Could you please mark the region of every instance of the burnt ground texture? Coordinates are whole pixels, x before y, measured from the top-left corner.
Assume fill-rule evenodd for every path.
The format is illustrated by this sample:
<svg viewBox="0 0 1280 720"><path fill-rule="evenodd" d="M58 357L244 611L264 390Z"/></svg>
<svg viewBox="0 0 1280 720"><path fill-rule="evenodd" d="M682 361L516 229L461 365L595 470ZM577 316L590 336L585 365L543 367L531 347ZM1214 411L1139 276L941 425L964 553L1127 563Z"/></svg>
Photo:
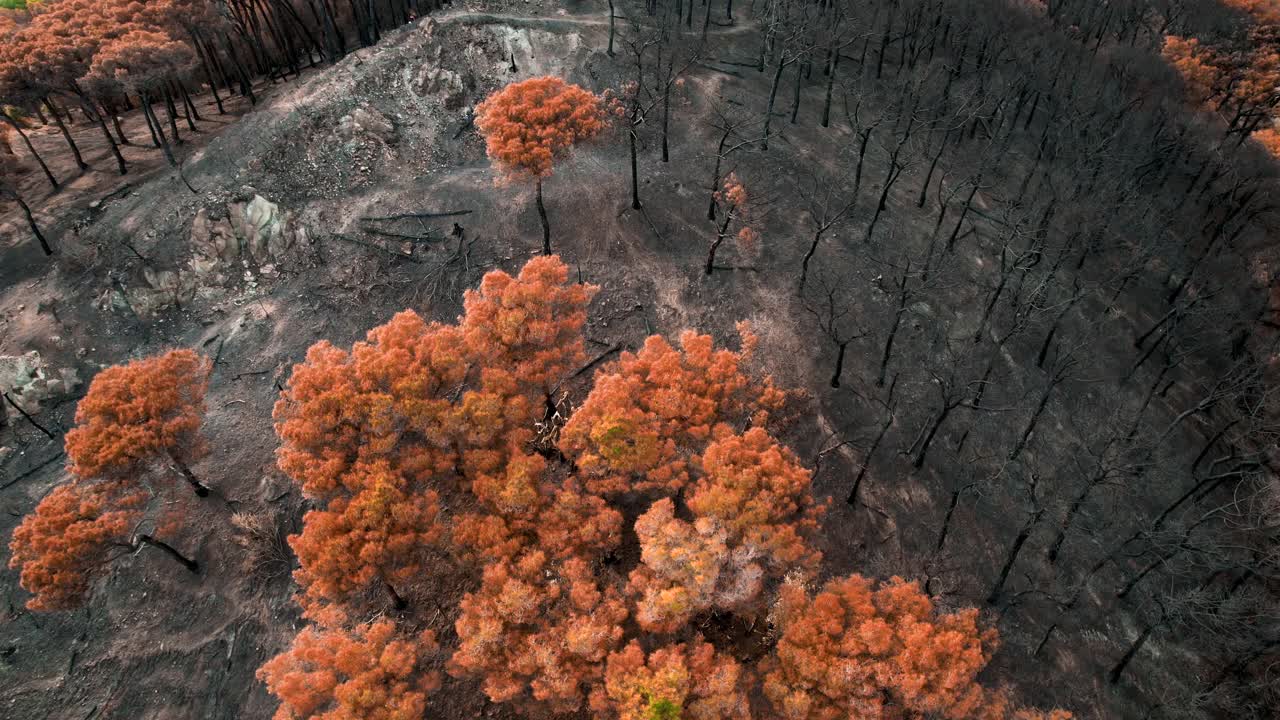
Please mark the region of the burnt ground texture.
<svg viewBox="0 0 1280 720"><path fill-rule="evenodd" d="M632 207L627 119L570 155L545 184L554 249L582 279L600 286L585 331L595 352L692 327L732 346L740 319L760 334L759 370L806 392L806 408L784 439L815 469L815 494L834 500L823 524L824 577L855 572L918 579L943 608L978 606L1003 639L985 678L1010 685L1024 702L1093 718L1276 717L1264 664L1274 655L1274 505L1269 505L1270 381L1270 162L1159 90L1171 82L1148 47L1089 37L1018 4L1003 18L965 18L936 49L866 31L840 47L834 83L823 47L781 68L766 149L761 141L777 63L757 69L769 19L744 2L728 21L719 3L702 40L700 4L691 28L670 41L679 51L667 110L656 94L636 130L640 211ZM180 548L204 565L193 577L149 549L113 560L86 607L69 613L29 613L15 570L0 570L0 716L16 718L269 718L276 704L253 673L300 629L284 536L297 530L306 503L275 467L271 408L291 368L318 339L348 345L404 307L445 322L460 314L462 293L490 269L517 270L542 244L531 186L498 183L471 120L474 106L507 81L554 74L596 91L622 91L636 77L635 47L649 17L643 4L617 1L613 56L604 2L459 2L386 34L380 43L286 82L262 82L258 106L233 102L180 148L181 174L141 147L130 176L115 177L87 122L74 127L94 168L48 199L34 174L22 180L57 255L45 260L14 208L0 218L0 356L30 357L53 382L27 419L12 414L0 434L0 538L64 477L60 443L86 381L100 368L174 347L194 347L214 359L205 430L212 453L193 469L217 491L196 506ZM748 187L755 244L724 243L708 276L705 255L720 226L706 216L715 169ZM429 713L452 719L495 713L470 686L450 693L448 680ZM430 592L455 601L471 579L439 577ZM57 136L38 128L32 139L55 158ZM457 606L432 622L447 639ZM455 213L436 218L378 219L408 213ZM989 99L993 86L1010 87L1007 104ZM126 130L142 135L141 117L126 116Z"/></svg>

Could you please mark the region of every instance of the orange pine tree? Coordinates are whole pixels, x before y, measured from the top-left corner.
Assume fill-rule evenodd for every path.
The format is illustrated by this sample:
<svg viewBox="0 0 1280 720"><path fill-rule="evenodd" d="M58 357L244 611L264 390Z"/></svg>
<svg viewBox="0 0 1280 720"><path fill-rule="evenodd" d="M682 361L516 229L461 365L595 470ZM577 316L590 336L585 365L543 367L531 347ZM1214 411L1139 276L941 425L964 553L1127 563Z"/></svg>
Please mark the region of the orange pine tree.
<svg viewBox="0 0 1280 720"><path fill-rule="evenodd" d="M501 271L486 273L478 290L465 292L462 328L469 348L485 361L483 373L485 380L504 385L508 381L494 376L507 376L525 391L546 398L567 374L585 361L584 339L581 332L586 321L587 305L598 291L597 286L568 282L568 267L556 257L530 259L515 278Z"/></svg>
<svg viewBox="0 0 1280 720"><path fill-rule="evenodd" d="M877 718L897 717L899 712L958 720L985 716L992 697L975 679L989 660L998 639L994 631L978 629L976 609L936 616L931 600L914 584L895 578L877 589L868 578L856 575L831 581L812 599L798 582L784 585L772 618L781 631L774 657L766 667L763 691L781 716L791 720L833 720L846 717Z"/></svg>
<svg viewBox="0 0 1280 720"><path fill-rule="evenodd" d="M357 343L349 353L322 341L309 349L304 362L296 366L274 410L276 430L282 441L277 457L279 468L292 477L312 499L327 499L346 492L341 478L358 462L372 463L383 459L414 484L451 470L458 460L451 443L457 432L455 420L458 411L450 396L465 381L469 356L459 329L425 322L412 311L404 311L368 334L367 342Z"/></svg>
<svg viewBox="0 0 1280 720"><path fill-rule="evenodd" d="M536 547L554 559L563 559L575 556L597 556L613 551L621 542L622 515L599 497L582 491L571 483L549 495L545 484L539 494L538 512L527 514L466 513L454 522L452 540L464 557L489 561L512 559L525 549Z"/></svg>
<svg viewBox="0 0 1280 720"><path fill-rule="evenodd" d="M108 497L117 488L104 485L89 487L66 484L56 488L37 505L15 530L9 546L11 554L9 568L20 571L20 585L35 596L25 604L30 610L44 611L73 609L83 603L94 572L102 566L112 543L127 544L128 534L138 517L139 495L130 494Z"/></svg>
<svg viewBox="0 0 1280 720"><path fill-rule="evenodd" d="M477 106L475 124L485 138L488 156L508 179L533 179L536 187L536 202L543 232L543 253L551 254L550 229L543 199L543 179L551 175L555 161L570 147L599 133L607 123L602 98L580 87L550 75L512 83L498 91Z"/></svg>
<svg viewBox="0 0 1280 720"><path fill-rule="evenodd" d="M462 613L455 625L461 643L450 660L450 672L457 677L482 677L484 690L492 702L511 702L520 707L551 712L574 712L581 707L592 687L599 683L608 654L619 646L628 613L624 602L615 589L600 586L589 564L578 557L554 563L542 551L532 551L512 561L502 561L485 567L481 588L462 599Z"/></svg>
<svg viewBox="0 0 1280 720"><path fill-rule="evenodd" d="M727 531L712 518L701 518L692 524L674 517L675 506L670 499L664 497L636 520L635 529L641 545L641 563L631 573L628 589L636 604L635 620L648 632L674 633L691 621L695 615L714 609L730 612L742 611L758 600L764 587L765 570L755 548L744 546L730 547Z"/></svg>
<svg viewBox="0 0 1280 720"><path fill-rule="evenodd" d="M338 628L306 628L297 636L289 649L266 663L257 675L282 702L274 716L274 720L418 720L424 716L427 696L439 686L438 674L426 669L439 645L430 631L407 636L398 632L393 621L382 619L349 631Z"/></svg>
<svg viewBox="0 0 1280 720"><path fill-rule="evenodd" d="M178 349L156 356L105 369L95 376L84 398L79 402L75 418L77 426L66 434L65 443L69 470L83 480L99 478L113 480L130 477L158 459L168 459L199 496L206 496L210 490L197 479L188 466L206 454L206 445L200 433L210 363L192 350Z"/></svg>
<svg viewBox="0 0 1280 720"><path fill-rule="evenodd" d="M434 491L415 491L384 462L357 468L344 478L353 496L335 498L324 509L309 511L304 518L303 532L288 539L301 564L294 577L305 590L309 601L349 602L356 593L375 585L385 589L398 609L406 603L397 588L422 575L427 559L424 554L441 538L443 528L436 520L439 511L438 496Z"/></svg>
<svg viewBox="0 0 1280 720"><path fill-rule="evenodd" d="M664 646L646 655L639 643L634 640L623 649L609 655L602 690L597 690L592 699L592 708L598 713L609 713L621 720L747 720L751 717L748 699L744 686L745 673L733 658L717 651L711 644L701 641Z"/></svg>
<svg viewBox="0 0 1280 720"><path fill-rule="evenodd" d="M687 499L687 505L696 517L713 518L729 531L732 541L752 547L778 569L816 568L822 555L811 549L805 537L817 529L818 516L822 508L814 505L810 490L812 475L789 450L781 446L761 427L754 427L741 435L726 435L709 444L701 456L701 477L694 483Z"/></svg>
<svg viewBox="0 0 1280 720"><path fill-rule="evenodd" d="M293 374L274 411L277 431L283 442L278 454L279 466L316 499L344 493L342 477L359 461L385 460L411 483L427 482L431 477L460 475L459 481L491 504L515 511L536 500L533 488L540 460L523 449L533 437L532 427L545 408L548 393L583 357L581 329L594 287L567 283L567 268L557 258L539 258L529 263L516 278L499 271L487 274L478 291L468 292L459 326L428 323L411 311L401 312L347 352L324 342L315 344Z"/></svg>
<svg viewBox="0 0 1280 720"><path fill-rule="evenodd" d="M677 519L671 499L660 500L634 523L641 548L641 564L631 573L629 588L637 601L636 621L648 631L669 633L677 630L698 614L711 610L745 614L759 609L766 584L795 573L813 573L822 554L811 548L807 539L816 529L819 509L813 505L810 492L811 476L790 453L776 444L762 428L753 428L743 435L727 435L709 444L701 457L700 472L685 501L695 520L691 523Z"/></svg>
<svg viewBox="0 0 1280 720"><path fill-rule="evenodd" d="M753 378L743 369L752 356L757 340L744 323L739 325L742 342L740 352L714 349L711 337L687 331L680 336L681 349L676 349L660 336L650 336L639 353L623 353L617 362L597 372L592 391L562 430L560 447L576 462L586 489L599 494L676 492L690 481L689 455L701 451L717 427L750 420L756 427L766 424L769 412L780 408L786 396L767 378L762 381Z"/></svg>

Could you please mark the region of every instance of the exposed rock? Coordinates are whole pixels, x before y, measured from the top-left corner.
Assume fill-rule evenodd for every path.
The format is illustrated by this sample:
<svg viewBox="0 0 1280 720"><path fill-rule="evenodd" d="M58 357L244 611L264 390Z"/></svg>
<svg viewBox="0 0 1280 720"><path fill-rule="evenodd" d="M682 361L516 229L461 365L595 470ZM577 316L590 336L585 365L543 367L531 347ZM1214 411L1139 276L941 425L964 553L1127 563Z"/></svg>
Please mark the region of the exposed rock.
<svg viewBox="0 0 1280 720"><path fill-rule="evenodd" d="M394 145L397 139L396 128L393 122L384 115L376 110L363 105L342 118L338 122L337 134L346 141L376 142L386 145Z"/></svg>
<svg viewBox="0 0 1280 720"><path fill-rule="evenodd" d="M288 235L288 217L278 206L259 195L255 195L247 204L235 203L229 206L230 225L241 244L239 250L248 254L255 262L261 264L272 258L281 258L291 245L291 239Z"/></svg>
<svg viewBox="0 0 1280 720"><path fill-rule="evenodd" d="M433 57L427 59L413 84L413 90L418 96L443 95L446 109L455 110L463 106L466 100L466 85L461 74L443 67L441 61L443 57L443 46L437 45Z"/></svg>
<svg viewBox="0 0 1280 720"><path fill-rule="evenodd" d="M162 269L147 265L128 285L121 283L103 293L98 302L99 308L147 316L174 306L181 307L197 299L215 301L226 296L236 283L251 295L264 284L279 277L282 266L297 258L289 254L295 247L311 245L306 233L292 222L291 215L255 192L250 199L234 201L223 208L201 208L193 219L189 238L191 254L177 269Z"/></svg>
<svg viewBox="0 0 1280 720"><path fill-rule="evenodd" d="M188 264L197 275L204 276L211 274L222 265L236 259L240 253L240 243L227 219L211 220L207 209L201 209L193 221L190 238L194 254Z"/></svg>
<svg viewBox="0 0 1280 720"><path fill-rule="evenodd" d="M27 413L33 414L39 411L39 403L48 398L70 394L82 383L75 368L60 368L55 372L44 362L37 351L31 351L21 356L0 356L0 390ZM9 403L4 402L4 414L12 418L20 414Z"/></svg>

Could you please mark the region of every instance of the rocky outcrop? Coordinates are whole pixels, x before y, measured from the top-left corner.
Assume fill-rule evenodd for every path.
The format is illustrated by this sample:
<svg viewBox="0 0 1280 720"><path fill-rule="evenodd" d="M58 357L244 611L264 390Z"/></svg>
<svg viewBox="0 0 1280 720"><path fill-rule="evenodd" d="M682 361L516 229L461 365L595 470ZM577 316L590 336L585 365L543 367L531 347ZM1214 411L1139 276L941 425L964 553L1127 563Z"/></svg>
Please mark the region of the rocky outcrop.
<svg viewBox="0 0 1280 720"><path fill-rule="evenodd" d="M60 368L55 371L47 365L36 350L19 356L0 356L0 391L10 402L3 402L4 411L0 413L0 421L7 417L11 420L20 414L13 404L30 414L37 413L42 400L68 395L81 385L81 381L75 368Z"/></svg>
<svg viewBox="0 0 1280 720"><path fill-rule="evenodd" d="M181 307L199 299L215 300L234 289L253 292L262 284L278 276L280 266L291 261L294 248L308 244L306 232L295 222L290 213L256 193L251 193L250 199L237 201L216 208L202 208L193 219L189 239L191 253L185 264L175 269L164 269L146 266L142 269L140 280L127 287L120 283L106 294L105 303L119 310L147 316L171 307Z"/></svg>
<svg viewBox="0 0 1280 720"><path fill-rule="evenodd" d="M344 142L377 143L384 145L394 145L397 139L396 125L383 114L372 108L363 105L339 119L337 126L337 134Z"/></svg>
<svg viewBox="0 0 1280 720"><path fill-rule="evenodd" d="M431 95L439 95L443 97L445 109L456 110L466 104L467 88L462 75L458 72L443 67L443 45L436 45L434 50L422 64L421 69L412 85L414 93L420 97Z"/></svg>

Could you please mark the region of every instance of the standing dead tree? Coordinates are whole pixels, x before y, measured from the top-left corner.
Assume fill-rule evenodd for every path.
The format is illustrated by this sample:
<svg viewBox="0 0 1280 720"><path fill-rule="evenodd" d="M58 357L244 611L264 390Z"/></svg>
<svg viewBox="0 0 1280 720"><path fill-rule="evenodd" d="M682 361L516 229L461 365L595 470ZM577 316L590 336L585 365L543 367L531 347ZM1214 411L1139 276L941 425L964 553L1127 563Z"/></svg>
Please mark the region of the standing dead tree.
<svg viewBox="0 0 1280 720"><path fill-rule="evenodd" d="M945 343L945 351L938 354L938 361L929 371L929 385L936 391L938 399L937 409L932 411L906 452L912 456L912 467L918 469L923 467L929 452L943 427L956 410L964 408L972 410L995 411L999 409L983 405L982 401L993 375L997 353L980 353L974 350L966 352L956 350L949 338Z"/></svg>
<svg viewBox="0 0 1280 720"><path fill-rule="evenodd" d="M757 136L743 137L743 133L748 131L760 121L753 119L747 121L731 110L727 102L716 101L711 110L715 118L711 126L720 134L715 156L715 160L708 188L709 197L707 215L707 220L716 220L719 202L717 195L721 190L725 162L741 149L754 147L760 140Z"/></svg>
<svg viewBox="0 0 1280 720"><path fill-rule="evenodd" d="M1046 373L1046 379L1039 393L1031 414L1008 456L1011 461L1017 460L1026 447L1043 415L1056 388L1070 378L1080 360L1080 356L1092 346L1093 338L1087 338L1059 352Z"/></svg>
<svg viewBox="0 0 1280 720"><path fill-rule="evenodd" d="M837 161L837 166L846 169L836 178L821 176L813 172L808 172L799 190L812 225L814 234L802 260L798 291L803 296L808 276L810 264L825 235L835 227L849 218L856 206L858 199L856 189L852 193L845 187L848 174L849 163Z"/></svg>
<svg viewBox="0 0 1280 720"><path fill-rule="evenodd" d="M832 388L840 388L846 353L849 345L854 341L866 336L867 332L856 324L856 308L852 300L851 284L848 277L834 278L820 272L802 300L805 310L814 317L821 332L828 342L835 348L836 354L832 376L829 383Z"/></svg>
<svg viewBox="0 0 1280 720"><path fill-rule="evenodd" d="M763 119L761 150L768 150L774 110L784 71L793 64L802 63L808 59L816 44L815 33L818 22L813 6L808 3L793 3L786 0L765 0L764 4L769 7L760 20L765 38L760 60L762 68L767 57L772 59L774 71Z"/></svg>
<svg viewBox="0 0 1280 720"><path fill-rule="evenodd" d="M671 42L666 25L652 26L644 24L632 17L622 41L627 50L633 76L620 92L623 112L623 126L628 138L631 188L631 209L643 210L639 189L639 162L640 130L659 106L663 108L663 142L665 146L672 89L690 66L699 60L700 49L693 49L677 60L676 44ZM651 72L656 80L651 83L646 80ZM652 68L649 56L653 55ZM664 52L667 60L664 66Z"/></svg>
<svg viewBox="0 0 1280 720"><path fill-rule="evenodd" d="M1031 473L1024 488L1030 509L1025 513L1026 517L1004 559L995 584L987 598L988 605L996 605L1003 599L1008 578L1028 540L1047 510L1039 494L1039 478L1035 473Z"/></svg>

